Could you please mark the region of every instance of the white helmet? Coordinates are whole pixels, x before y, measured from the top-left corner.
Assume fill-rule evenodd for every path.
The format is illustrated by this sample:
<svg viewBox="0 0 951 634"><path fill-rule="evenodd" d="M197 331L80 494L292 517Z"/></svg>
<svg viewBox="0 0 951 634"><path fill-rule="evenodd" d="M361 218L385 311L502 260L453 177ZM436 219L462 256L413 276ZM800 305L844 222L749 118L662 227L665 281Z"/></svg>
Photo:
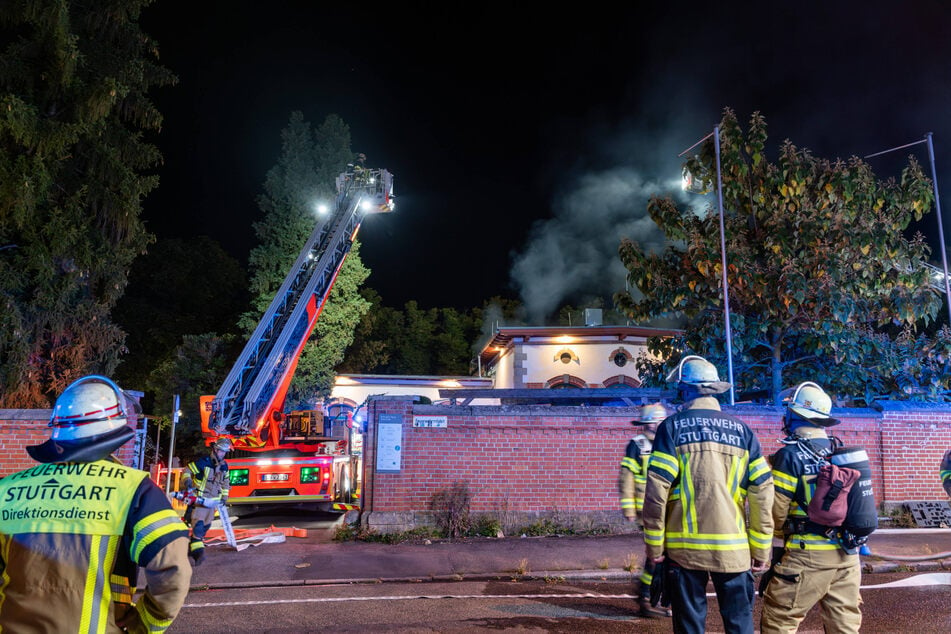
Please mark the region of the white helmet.
<svg viewBox="0 0 951 634"><path fill-rule="evenodd" d="M26 447L28 452L38 462L92 461L103 458L133 437L135 433L128 424L128 412L132 407L122 390L110 379L97 375L89 375L71 383L56 400L49 425L52 429L50 439L40 445Z"/></svg>
<svg viewBox="0 0 951 634"><path fill-rule="evenodd" d="M667 377L667 382L676 382L682 387L686 387L703 394L717 394L725 392L731 388L731 383L720 381L716 367L704 358L696 355L690 355L683 358L678 365Z"/></svg>
<svg viewBox="0 0 951 634"><path fill-rule="evenodd" d="M92 375L80 379L69 385L56 401L49 425L53 428L51 439L61 441L72 441L95 436L115 430L127 425L127 418L122 390L111 380L102 376Z"/></svg>
<svg viewBox="0 0 951 634"><path fill-rule="evenodd" d="M832 405L831 399L820 386L813 382L804 382L795 387L790 400L786 403L789 410L810 423L819 426L831 426L840 422L830 416Z"/></svg>
<svg viewBox="0 0 951 634"><path fill-rule="evenodd" d="M227 437L220 437L213 443L212 448L214 450L221 450L227 452L231 451L233 444L231 439Z"/></svg>
<svg viewBox="0 0 951 634"><path fill-rule="evenodd" d="M640 407L636 418L632 422L632 424L656 424L661 422L667 418L667 412L665 407L659 403L647 404Z"/></svg>

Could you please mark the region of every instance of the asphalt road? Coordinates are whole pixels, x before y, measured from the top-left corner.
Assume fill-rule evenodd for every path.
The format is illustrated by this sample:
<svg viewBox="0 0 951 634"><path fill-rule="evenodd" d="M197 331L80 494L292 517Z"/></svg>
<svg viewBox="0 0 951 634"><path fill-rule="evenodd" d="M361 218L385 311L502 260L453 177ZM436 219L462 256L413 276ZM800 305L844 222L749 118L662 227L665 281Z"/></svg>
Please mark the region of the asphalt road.
<svg viewBox="0 0 951 634"><path fill-rule="evenodd" d="M569 633L671 632L670 623L666 620L646 620L635 616L631 585L615 582L578 582L555 578L533 581L467 581L443 583L392 583L323 585L193 591L169 633L241 633L370 632L407 633L428 632L455 633L512 631ZM951 632L951 572L866 574L863 578L863 632L876 633L907 632L923 634ZM803 634L823 631L819 609L813 610L799 630ZM715 598L711 595L707 632L722 632ZM900 581L925 585L875 587ZM758 600L755 617L758 624L760 604Z"/></svg>

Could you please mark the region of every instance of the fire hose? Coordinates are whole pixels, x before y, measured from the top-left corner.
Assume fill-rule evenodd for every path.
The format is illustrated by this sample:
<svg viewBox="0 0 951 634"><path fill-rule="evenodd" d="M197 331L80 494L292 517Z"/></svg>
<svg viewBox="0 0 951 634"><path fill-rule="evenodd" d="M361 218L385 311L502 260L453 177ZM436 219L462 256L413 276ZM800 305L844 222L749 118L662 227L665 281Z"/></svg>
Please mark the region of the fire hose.
<svg viewBox="0 0 951 634"><path fill-rule="evenodd" d="M227 542L232 547L236 547L237 544L227 507L219 498L205 498L190 491L188 492L170 492L169 496L190 506L200 506L206 508L217 510Z"/></svg>

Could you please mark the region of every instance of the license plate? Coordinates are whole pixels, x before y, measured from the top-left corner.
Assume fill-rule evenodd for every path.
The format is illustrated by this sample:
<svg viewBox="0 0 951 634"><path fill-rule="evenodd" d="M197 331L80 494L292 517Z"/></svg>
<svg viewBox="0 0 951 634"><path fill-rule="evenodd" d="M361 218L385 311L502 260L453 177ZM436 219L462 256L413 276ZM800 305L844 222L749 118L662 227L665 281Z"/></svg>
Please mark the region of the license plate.
<svg viewBox="0 0 951 634"><path fill-rule="evenodd" d="M285 481L289 480L289 473L266 473L261 476L263 482Z"/></svg>

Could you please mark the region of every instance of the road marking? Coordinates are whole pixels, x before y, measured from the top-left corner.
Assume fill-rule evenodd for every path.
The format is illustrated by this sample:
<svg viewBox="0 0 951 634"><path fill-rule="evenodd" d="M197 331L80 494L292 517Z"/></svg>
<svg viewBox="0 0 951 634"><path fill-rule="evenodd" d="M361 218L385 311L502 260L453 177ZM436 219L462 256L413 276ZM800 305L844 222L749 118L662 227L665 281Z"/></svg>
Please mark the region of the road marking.
<svg viewBox="0 0 951 634"><path fill-rule="evenodd" d="M593 593L562 593L556 594L488 595L481 594L465 595L398 595L363 597L320 597L301 599L258 600L230 602L186 603L182 608L229 607L255 605L269 605L311 603L325 603L355 601L398 601L424 599L434 600L439 599L549 599L553 598L568 599L586 598L603 599L634 599L639 597L628 594L621 594L613 595Z"/></svg>
<svg viewBox="0 0 951 634"><path fill-rule="evenodd" d="M255 600L245 601L198 603L186 603L182 608L232 607L236 606L347 602L352 601L391 601L457 599L461 600L470 599L498 600L511 599L576 599L580 598L601 599L638 599L639 595L621 594L577 593L558 593L556 594L516 594L496 595L474 594L457 595L451 594L425 595L392 595L361 597L321 597L298 599ZM926 573L886 583L860 586L864 590L903 587L915 587L945 585L951 585L951 573ZM706 597L716 597L715 593L707 593Z"/></svg>
<svg viewBox="0 0 951 634"><path fill-rule="evenodd" d="M951 585L951 573L926 573L886 583L873 585L863 585L860 589L872 589L902 587L931 586L944 585Z"/></svg>

